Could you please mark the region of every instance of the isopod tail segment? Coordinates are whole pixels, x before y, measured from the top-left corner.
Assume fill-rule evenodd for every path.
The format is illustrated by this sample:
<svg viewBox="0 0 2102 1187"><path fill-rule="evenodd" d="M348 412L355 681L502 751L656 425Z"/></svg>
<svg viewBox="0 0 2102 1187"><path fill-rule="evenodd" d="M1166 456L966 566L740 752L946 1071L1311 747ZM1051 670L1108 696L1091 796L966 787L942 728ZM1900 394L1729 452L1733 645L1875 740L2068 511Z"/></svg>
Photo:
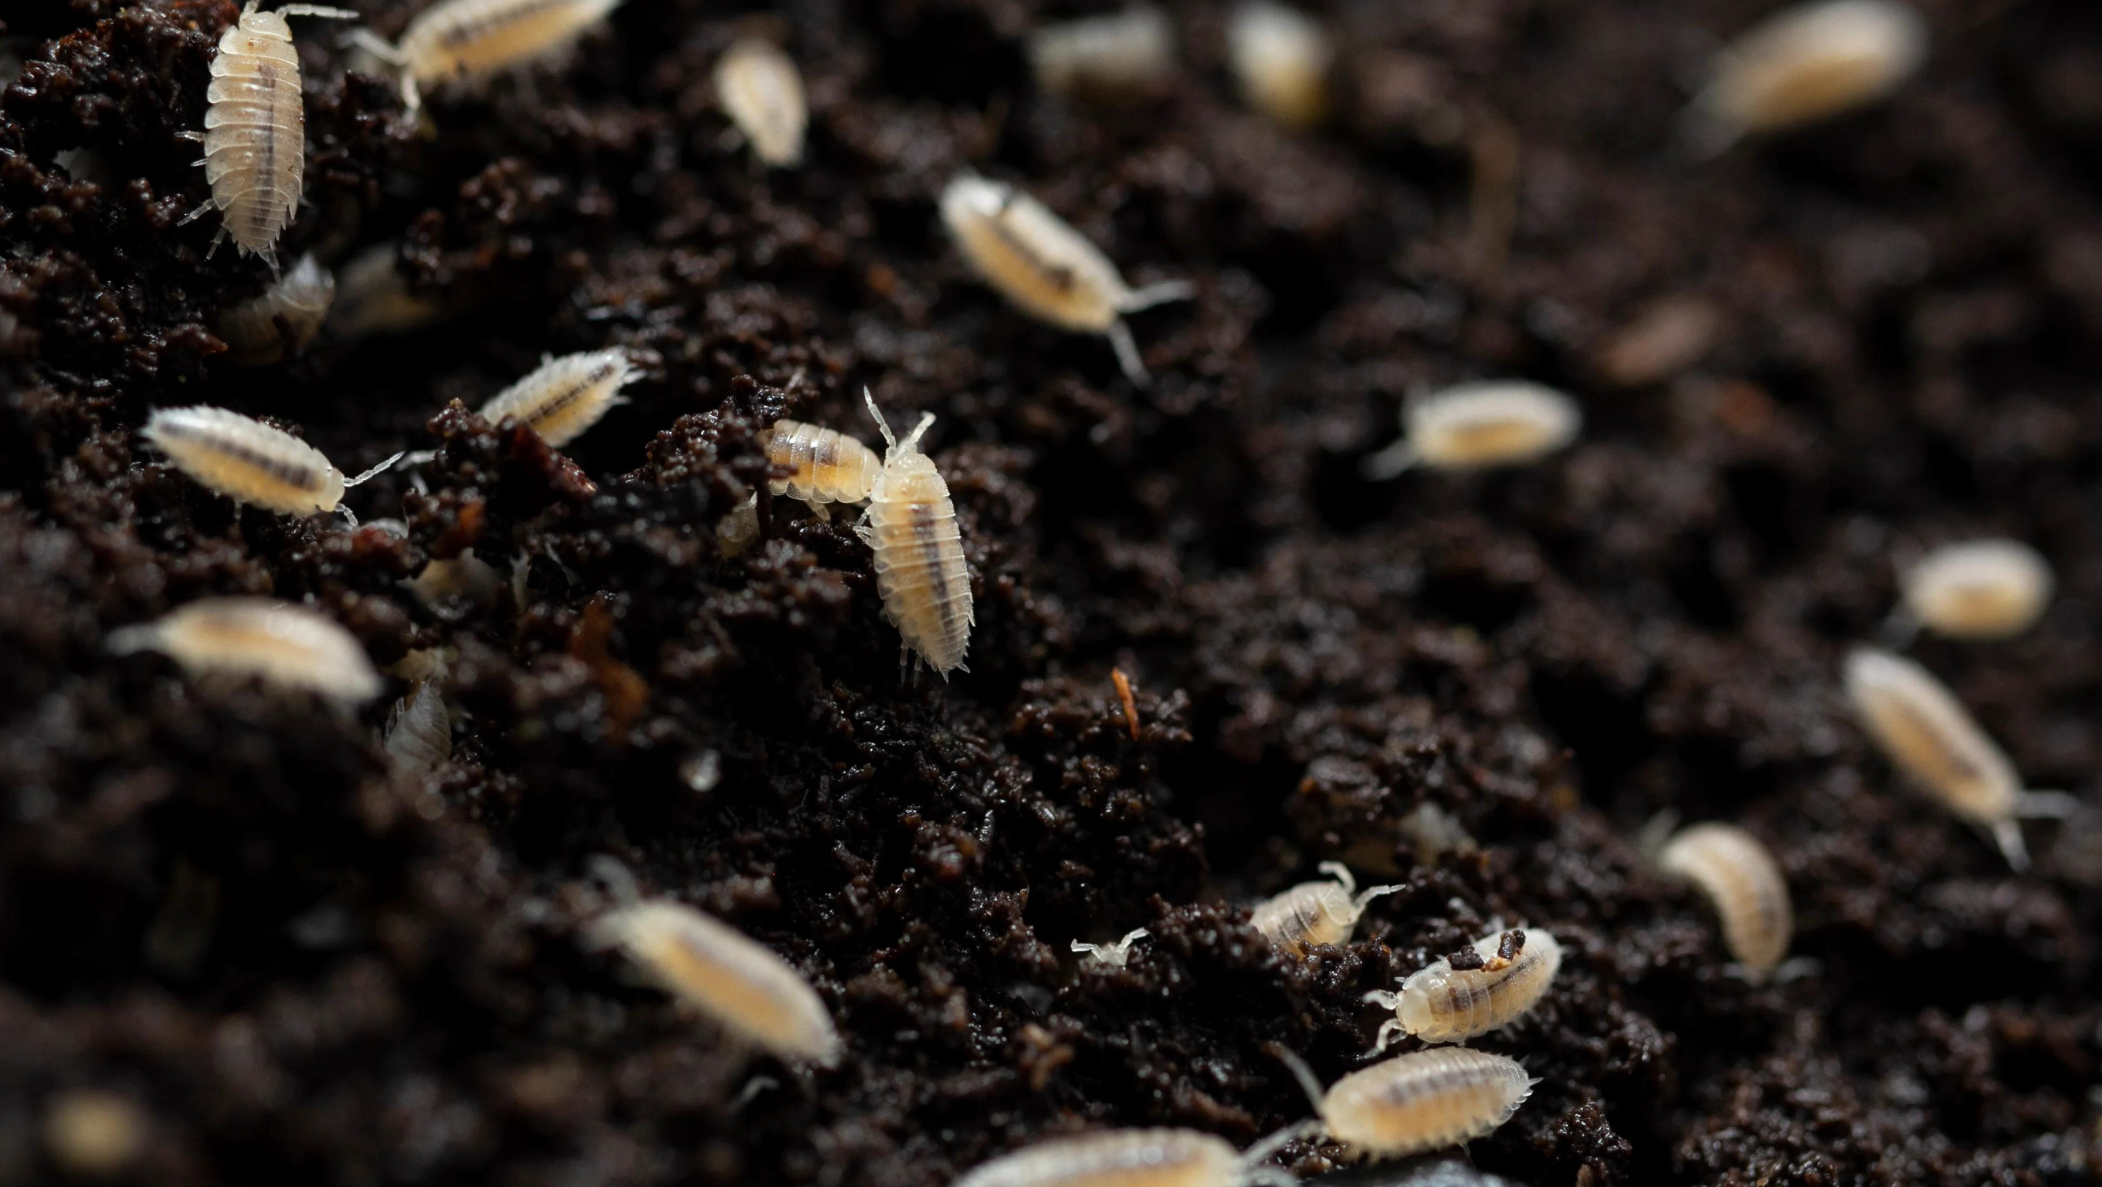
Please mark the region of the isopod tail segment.
<svg viewBox="0 0 2102 1187"><path fill-rule="evenodd" d="M2018 873L2025 872L2031 867L2031 862L2018 821L2026 819L2066 819L2085 811L2085 804L2078 797L2064 791L2031 789L2020 792L2016 799L2012 817L1994 822L1987 831L2013 871Z"/></svg>
<svg viewBox="0 0 2102 1187"><path fill-rule="evenodd" d="M1130 291L1118 300L1116 307L1120 316L1111 323L1106 333L1126 377L1137 387L1150 387L1151 375L1145 367L1134 338L1123 316L1162 304L1194 299L1196 292L1194 285L1184 279L1156 283Z"/></svg>

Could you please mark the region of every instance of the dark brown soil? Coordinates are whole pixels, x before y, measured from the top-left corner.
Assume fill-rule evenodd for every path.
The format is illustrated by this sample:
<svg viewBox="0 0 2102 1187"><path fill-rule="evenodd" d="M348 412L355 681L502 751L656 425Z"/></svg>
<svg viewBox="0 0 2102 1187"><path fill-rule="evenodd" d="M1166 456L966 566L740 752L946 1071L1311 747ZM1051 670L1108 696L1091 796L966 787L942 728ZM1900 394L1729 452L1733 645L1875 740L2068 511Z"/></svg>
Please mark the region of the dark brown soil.
<svg viewBox="0 0 2102 1187"><path fill-rule="evenodd" d="M296 20L307 72L308 204L284 246L331 259L398 237L403 273L456 316L407 338L322 341L283 368L234 369L208 325L268 276L181 219L207 194L195 147L212 49L234 0L10 0L0 17L26 65L0 107L0 1184L61 1178L45 1127L66 1092L114 1091L145 1126L132 1183L694 1183L927 1187L1036 1137L1107 1125L1193 1125L1243 1144L1308 1113L1271 1043L1302 1053L1325 1079L1360 1066L1381 1016L1358 999L1508 920L1552 928L1569 956L1531 1019L1478 1041L1541 1077L1533 1098L1472 1157L1526 1184L2079 1184L2097 1163L2102 853L2091 823L2029 826L2039 868L2018 878L1982 839L1902 788L1848 721L1834 678L1845 647L1884 628L1896 559L1980 531L2029 538L2057 565L2061 592L2039 628L2002 645L1915 644L2038 785L2094 794L2102 700L2102 12L2082 0L1923 0L1938 47L1928 70L1887 106L1698 165L1670 151L1684 78L1768 0L1490 0L1336 5L1346 96L1327 130L1292 137L1241 111L1223 74L1223 9L1176 4L1186 70L1160 105L1105 115L1033 93L1018 38L1072 5L1013 0L795 1L765 19L807 71L815 119L805 167L762 174L727 137L707 73L753 13L699 0L629 0L568 66L433 101L426 132L410 131L384 78L350 74L333 24ZM897 423L938 412L930 448L954 489L979 605L968 675L910 686L852 531L772 501L764 543L725 559L714 525L766 473L753 434L784 413L875 436L857 399L867 383ZM355 717L259 688L201 688L158 657L110 655L107 633L198 597L244 591L314 601L390 665L415 648L455 648L456 757L432 787L389 769L375 743L385 704ZM610 900L605 859L753 934L809 974L849 1038L843 1066L811 1075L743 1058L577 933ZM1141 281L1192 277L1200 297L1135 319L1155 387L1124 382L1106 343L1032 324L970 278L940 232L931 199L963 167L1026 183ZM405 519L408 536L236 509L171 470L134 433L150 408L205 401L279 419L355 470L403 447L440 453L350 494L361 517ZM1576 392L1589 419L1579 447L1523 472L1360 481L1406 390L1481 376L1527 376ZM1751 827L1786 866L1811 974L1761 989L1734 978L1705 905L1647 869L1634 836L1662 808ZM646 363L632 400L562 455L468 413L542 354L616 344ZM1246 904L1336 858L1406 889L1375 903L1350 947L1286 959L1247 928ZM401 582L464 548L523 575L526 600L441 616ZM1720 311L1713 348L1672 375L1610 340L1661 298ZM1480 848L1425 859L1402 823L1422 803L1452 814ZM1066 945L1145 925L1128 969L1076 964ZM1516 143L1515 233L1500 243L1495 176ZM416 3L348 0L392 37ZM1137 686L1135 740L1111 683L1113 665ZM1316 1173L1334 1149L1299 1144L1288 1162Z"/></svg>

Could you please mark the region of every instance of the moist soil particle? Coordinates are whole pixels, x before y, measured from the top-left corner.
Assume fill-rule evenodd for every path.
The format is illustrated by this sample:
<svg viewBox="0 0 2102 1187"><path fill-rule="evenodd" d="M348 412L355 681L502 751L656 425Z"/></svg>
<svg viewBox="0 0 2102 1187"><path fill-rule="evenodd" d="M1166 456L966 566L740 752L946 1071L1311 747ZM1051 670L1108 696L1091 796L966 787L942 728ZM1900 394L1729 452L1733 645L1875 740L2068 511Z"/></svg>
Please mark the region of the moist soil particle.
<svg viewBox="0 0 2102 1187"><path fill-rule="evenodd" d="M2091 818L2027 826L2037 870L2017 878L1980 838L1902 787L1848 719L1835 679L1844 649L1885 629L1897 561L1970 534L2029 539L2058 567L2059 596L2039 626L2010 642L1913 644L2037 784L2093 797L2102 744L2102 401L2102 15L2076 0L1924 0L1935 56L1890 104L1696 165L1673 154L1670 132L1693 68L1772 5L1751 0L1317 4L1343 46L1335 119L1295 137L1239 109L1224 70L1224 9L1171 3L1184 63L1159 104L1099 113L1033 91L1020 44L1033 24L1103 6L1009 0L796 1L770 13L668 0L629 0L563 64L433 96L418 123L322 22L297 22L309 144L307 200L279 251L335 264L378 244L442 321L394 338L323 337L283 367L235 369L209 327L269 276L181 218L208 195L196 148L211 55L234 0L17 0L0 19L19 72L0 97L0 1184L107 1172L132 1183L927 1185L1033 1140L1104 1126L1189 1125L1244 1144L1309 1114L1278 1047L1332 1079L1363 1065L1383 1013L1360 1000L1506 921L1551 929L1568 956L1531 1016L1477 1041L1540 1077L1530 1101L1470 1153L1480 1170L1524 1184L2068 1184L2092 1181L2102 1047L2102 843ZM759 432L785 414L873 439L863 385L900 429L935 411L929 449L953 491L978 609L967 674L907 684L852 518L769 497ZM441 648L455 746L435 772L390 766L376 740L386 701L358 713L107 651L110 631L220 593L306 600L350 628L383 667ZM739 1050L579 934L632 883L726 918L809 976L847 1042L840 1067L805 1071ZM1025 184L1142 283L1188 276L1199 296L1133 318L1155 386L1133 389L1104 341L1031 323L971 277L940 231L933 198L963 168ZM436 451L349 493L366 526L240 509L183 478L136 436L149 409L204 401L270 419L355 472L398 449ZM1577 446L1526 470L1362 482L1357 463L1392 440L1405 393L1484 376L1534 379L1575 392L1588 420ZM1650 868L1635 837L1662 809L1743 823L1775 849L1796 900L1801 974L1758 988L1735 976L1705 904ZM707 81L719 52L750 31L781 37L807 78L813 124L803 167L762 172L732 135ZM642 368L628 402L564 452L469 412L549 354L619 345ZM1371 904L1352 944L1288 959L1248 927L1248 906L1336 861L1402 889ZM507 579L497 596L430 607L403 583L470 548ZM729 556L714 528L756 489L761 539ZM377 34L398 36L417 4L350 0ZM1066 950L1146 927L1121 969ZM1307 1175L1343 1161L1334 1145L1297 1141L1284 1160ZM54 1103L114 1100L99 1131Z"/></svg>

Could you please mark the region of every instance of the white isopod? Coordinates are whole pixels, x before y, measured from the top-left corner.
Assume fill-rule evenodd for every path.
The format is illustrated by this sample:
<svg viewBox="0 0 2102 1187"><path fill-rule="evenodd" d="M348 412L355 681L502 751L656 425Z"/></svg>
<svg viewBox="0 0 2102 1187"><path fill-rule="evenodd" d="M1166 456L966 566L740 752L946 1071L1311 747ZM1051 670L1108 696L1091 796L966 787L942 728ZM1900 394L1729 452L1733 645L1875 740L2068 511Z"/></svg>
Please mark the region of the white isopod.
<svg viewBox="0 0 2102 1187"><path fill-rule="evenodd" d="M248 0L235 24L225 30L211 64L204 133L192 136L205 144L203 164L213 197L181 221L186 224L215 209L223 212L222 226L211 247L230 237L241 253L259 255L276 271L275 245L302 201L305 140L303 99L298 62L286 16L356 19L355 12L310 4L291 4L273 12L258 11L258 0Z"/></svg>
<svg viewBox="0 0 2102 1187"><path fill-rule="evenodd" d="M1721 823L1706 823L1687 828L1672 838L1657 856L1661 868L1694 884L1709 900L1722 924L1726 945L1752 981L1769 979L1786 954L1792 938L1793 918L1787 883L1771 852L1758 839L1738 826Z"/></svg>
<svg viewBox="0 0 2102 1187"><path fill-rule="evenodd" d="M844 1048L825 1003L802 976L776 953L726 924L688 906L667 900L648 900L615 909L593 923L586 939L594 945L618 945L662 987L693 1007L734 1036L784 1059L832 1065Z"/></svg>
<svg viewBox="0 0 2102 1187"><path fill-rule="evenodd" d="M2053 577L2049 564L2030 546L2010 539L1989 539L1948 545L1935 550L1905 571L1901 586L1906 610L1920 624L1946 637L1965 639L1997 639L2015 635L2031 626L2042 614L2052 595Z"/></svg>
<svg viewBox="0 0 2102 1187"><path fill-rule="evenodd" d="M1461 1144L1494 1131L1513 1115L1539 1081L1529 1076L1520 1064L1506 1056L1460 1047L1441 1047L1401 1055L1343 1077L1325 1091L1302 1061L1288 1052L1281 1053L1313 1103L1320 1120L1299 1128L1301 1132L1324 1132L1362 1156L1380 1158L1404 1156Z"/></svg>
<svg viewBox="0 0 2102 1187"><path fill-rule="evenodd" d="M339 509L346 489L360 484L392 465L401 453L350 479L316 448L288 433L226 409L195 406L154 411L141 434L193 480L226 497L286 515L310 515Z"/></svg>
<svg viewBox="0 0 2102 1187"><path fill-rule="evenodd" d="M1396 1017L1382 1025L1374 1051L1383 1050L1400 1035L1411 1034L1426 1042L1458 1042L1509 1025L1532 1010L1551 985L1562 960L1561 946L1549 932L1538 928L1505 931L1498 927L1466 949L1436 961L1404 979L1399 993L1372 990L1364 999L1395 1010Z"/></svg>
<svg viewBox="0 0 2102 1187"><path fill-rule="evenodd" d="M420 107L420 90L450 82L476 85L508 70L558 55L570 48L582 33L612 12L622 0L442 0L416 15L394 46L371 36L358 39L365 48L400 69L403 100L412 111Z"/></svg>
<svg viewBox="0 0 2102 1187"><path fill-rule="evenodd" d="M1037 85L1046 92L1109 104L1130 103L1161 93L1174 69L1174 35L1168 16L1155 6L1139 5L1116 13L1082 18L1040 28L1031 33L1026 46Z"/></svg>
<svg viewBox="0 0 2102 1187"><path fill-rule="evenodd" d="M2025 791L2011 761L1940 681L1919 664L1894 654L1869 647L1856 647L1845 661L1845 686L1857 719L1895 767L1915 786L1952 813L1989 833L2014 870L2026 869L2029 862L2017 818L2065 816L2077 803L2063 793Z"/></svg>
<svg viewBox="0 0 2102 1187"><path fill-rule="evenodd" d="M1199 1131L1175 1129L1110 1130L1042 1142L986 1162L955 1181L952 1187L1250 1187L1291 1187L1297 1180L1281 1168L1263 1164L1281 1142L1269 1139L1241 1155L1224 1139Z"/></svg>
<svg viewBox="0 0 2102 1187"><path fill-rule="evenodd" d="M1313 881L1296 885L1257 905L1251 914L1250 924L1280 949L1301 956L1309 946L1346 944L1370 901L1406 888L1400 885L1380 885L1356 892L1354 875L1341 862L1321 862L1317 868L1332 877L1333 881Z"/></svg>
<svg viewBox="0 0 2102 1187"><path fill-rule="evenodd" d="M948 486L930 458L919 450L919 441L935 419L929 412L902 442L895 438L867 389L864 397L889 447L856 532L871 549L885 617L899 629L907 655L915 655L946 680L949 672L962 668L975 620L969 574Z"/></svg>
<svg viewBox="0 0 2102 1187"><path fill-rule="evenodd" d="M1192 298L1195 289L1186 281L1168 281L1133 291L1101 250L1038 201L1014 187L965 172L950 181L939 203L947 229L975 271L1012 303L1030 315L1067 330L1107 335L1128 378L1140 385L1150 382L1123 315L1165 302Z"/></svg>
<svg viewBox="0 0 2102 1187"><path fill-rule="evenodd" d="M1287 127L1308 128L1320 122L1328 112L1328 77L1335 54L1333 41L1320 23L1299 10L1267 0L1253 0L1237 8L1228 31L1230 63L1246 104Z"/></svg>
<svg viewBox="0 0 2102 1187"><path fill-rule="evenodd" d="M1814 122L1870 104L1892 93L1925 62L1928 46L1927 25L1916 9L1900 0L1818 0L1779 12L1747 31L1719 53L1711 67L1711 79L1689 109L1683 132L1690 144L1705 152L1719 152L1742 135L1775 132Z"/></svg>
<svg viewBox="0 0 2102 1187"><path fill-rule="evenodd" d="M479 414L493 425L509 415L529 426L553 449L564 446L597 423L612 408L626 402L617 393L636 373L624 348L614 348L545 359L542 365L487 402Z"/></svg>
<svg viewBox="0 0 2102 1187"><path fill-rule="evenodd" d="M214 597L190 603L153 622L118 629L109 635L109 649L121 654L147 649L168 655L194 676L224 675L258 677L270 685L311 691L342 703L362 703L380 694L384 683L356 638L333 620L311 609L253 597Z"/></svg>
<svg viewBox="0 0 2102 1187"><path fill-rule="evenodd" d="M443 693L433 680L419 680L411 692L391 710L381 745L397 768L418 773L430 773L449 761L452 753L451 723Z"/></svg>
<svg viewBox="0 0 2102 1187"><path fill-rule="evenodd" d="M808 119L808 108L802 79L793 60L774 43L749 37L732 45L719 61L712 76L720 104L762 162L773 167L787 167L797 165L802 158Z"/></svg>
<svg viewBox="0 0 2102 1187"><path fill-rule="evenodd" d="M1409 403L1404 412L1404 437L1388 448L1363 460L1363 476L1374 481L1389 479L1418 464L1437 469L1463 470L1533 462L1572 443L1581 428L1581 412L1569 396L1541 385L1515 381L1490 381L1459 385Z"/></svg>
<svg viewBox="0 0 2102 1187"><path fill-rule="evenodd" d="M316 336L329 313L336 291L335 277L309 253L257 297L222 311L215 322L219 336L228 344L231 361L244 366L265 366L303 352Z"/></svg>
<svg viewBox="0 0 2102 1187"><path fill-rule="evenodd" d="M803 422L785 419L777 421L764 436L763 442L770 464L790 470L789 477L770 480L770 493L792 497L822 512L828 503L859 503L869 499L884 462L860 441L839 431Z"/></svg>

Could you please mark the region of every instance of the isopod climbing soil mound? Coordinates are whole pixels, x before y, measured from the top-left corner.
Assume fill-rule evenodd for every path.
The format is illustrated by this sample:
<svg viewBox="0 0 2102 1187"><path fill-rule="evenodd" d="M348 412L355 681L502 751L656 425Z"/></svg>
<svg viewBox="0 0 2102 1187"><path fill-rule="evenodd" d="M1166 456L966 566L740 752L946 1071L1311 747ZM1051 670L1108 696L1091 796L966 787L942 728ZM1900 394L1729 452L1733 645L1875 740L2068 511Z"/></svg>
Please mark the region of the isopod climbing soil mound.
<svg viewBox="0 0 2102 1187"><path fill-rule="evenodd" d="M2092 818L2023 822L2028 874L1896 775L1849 717L1840 679L1849 648L1886 645L1901 572L1940 543L2003 535L2035 545L2057 578L2040 622L1997 642L1920 635L1903 650L1949 686L2032 786L2096 802L2102 665L2102 177L2102 14L2072 0L1921 0L1934 40L1922 73L1874 109L1696 161L1673 138L1702 60L1774 6L1754 0L1319 5L1341 48L1330 120L1296 133L1244 110L1230 79L1224 9L1172 3L1178 67L1154 103L1097 110L1028 81L1028 29L1102 4L920 0L757 9L629 0L566 61L474 88L428 87L418 123L326 20L293 22L305 99L306 187L279 259L392 251L401 291L337 296L424 322L390 338L324 330L284 364L236 368L212 327L271 282L261 261L220 250L194 142L231 0L17 0L0 19L21 72L0 96L0 1185L105 1171L135 1183L699 1183L927 1187L1034 1140L1115 1126L1189 1127L1245 1145L1310 1113L1276 1046L1303 1055L1325 1084L1361 1068L1388 1011L1362 1000L1504 925L1552 930L1562 965L1536 1008L1472 1042L1540 1081L1471 1157L1525 1185L2090 1182L2102 1051L2102 850ZM977 612L964 672L908 684L854 517L769 495L763 434L784 416L875 443L862 386L901 430L937 414L925 446L952 494ZM845 1052L830 1069L741 1053L587 933L632 883L724 919L808 977ZM965 170L1024 189L1102 250L1134 289L1188 279L1196 299L1129 314L1151 387L1135 388L1101 338L1033 321L976 278L941 226L938 197ZM390 681L362 708L185 672L111 635L211 595L300 600L345 627ZM152 409L207 404L270 421L355 475L397 451L435 451L344 493L365 527L238 506L189 480L138 434ZM1362 462L1395 441L1402 397L1476 379L1528 379L1574 395L1584 427L1570 447L1522 467L1364 479ZM1742 825L1775 853L1794 900L1796 965L1762 985L1736 974L1707 898L1649 864L1638 836L1662 809ZM716 106L714 64L743 37L779 42L804 74L811 120L801 165L763 169ZM625 347L627 401L559 450L473 411L553 355ZM1398 890L1369 901L1348 943L1287 957L1249 926L1249 905L1321 875L1323 860ZM433 649L454 718L450 759L428 776L382 751L377 733ZM428 601L404 583L470 551L497 575ZM757 490L760 540L728 556L715 527ZM353 0L374 35L400 38L418 4ZM1145 927L1122 968L1068 950ZM1300 1140L1282 1161L1310 1176L1343 1152Z"/></svg>

